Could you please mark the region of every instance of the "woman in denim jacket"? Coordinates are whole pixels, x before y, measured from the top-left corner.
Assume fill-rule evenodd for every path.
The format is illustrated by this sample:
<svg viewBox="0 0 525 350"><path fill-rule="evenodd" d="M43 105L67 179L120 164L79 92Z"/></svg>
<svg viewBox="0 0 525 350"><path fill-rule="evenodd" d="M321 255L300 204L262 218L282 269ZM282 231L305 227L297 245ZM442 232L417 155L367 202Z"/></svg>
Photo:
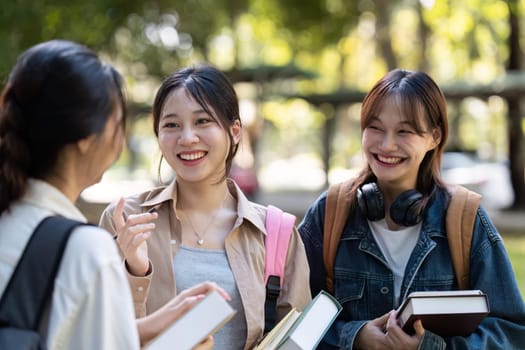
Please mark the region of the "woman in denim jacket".
<svg viewBox="0 0 525 350"><path fill-rule="evenodd" d="M364 349L518 349L525 347L525 307L503 241L483 207L479 207L475 220L470 257L470 288L480 290L488 295L491 312L471 335L464 337L457 336L444 338L425 329L420 321L416 322L414 335L408 335L397 324L395 310L411 291L458 290L446 234L445 218L450 196L440 176L440 164L448 132L445 97L435 83L426 73L394 70L383 77L365 97L361 113L362 147L367 165L353 180L349 196L352 207L340 239L334 266L334 294L343 306L343 310L325 337L319 348ZM300 234L305 244L311 272L310 281L312 296L327 288L323 257L323 234L326 200L325 192L310 207L299 227Z"/></svg>

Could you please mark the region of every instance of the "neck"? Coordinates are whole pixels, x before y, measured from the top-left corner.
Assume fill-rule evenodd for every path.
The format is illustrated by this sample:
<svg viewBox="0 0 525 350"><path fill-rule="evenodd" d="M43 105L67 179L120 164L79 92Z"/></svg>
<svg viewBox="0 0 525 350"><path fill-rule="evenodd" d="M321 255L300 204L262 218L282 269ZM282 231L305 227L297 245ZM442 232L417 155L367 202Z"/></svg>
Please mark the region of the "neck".
<svg viewBox="0 0 525 350"><path fill-rule="evenodd" d="M228 193L228 189L226 181L220 183L207 186L193 186L185 184L183 185L177 183L176 197L176 205L178 209L182 209L188 211L200 211L204 212L209 211L213 211L223 206L226 197Z"/></svg>
<svg viewBox="0 0 525 350"><path fill-rule="evenodd" d="M75 203L79 196L81 191L75 184L70 181L71 177L60 174L53 174L43 179L45 181L58 189L73 203Z"/></svg>

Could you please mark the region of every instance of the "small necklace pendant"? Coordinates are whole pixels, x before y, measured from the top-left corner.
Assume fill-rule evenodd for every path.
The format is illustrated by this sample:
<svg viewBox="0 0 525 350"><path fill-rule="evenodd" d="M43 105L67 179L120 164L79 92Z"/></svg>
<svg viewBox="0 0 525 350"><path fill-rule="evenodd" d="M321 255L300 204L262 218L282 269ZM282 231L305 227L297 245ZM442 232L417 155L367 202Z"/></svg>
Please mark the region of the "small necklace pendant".
<svg viewBox="0 0 525 350"><path fill-rule="evenodd" d="M204 241L203 239L200 239L197 241L198 245L203 245Z"/></svg>

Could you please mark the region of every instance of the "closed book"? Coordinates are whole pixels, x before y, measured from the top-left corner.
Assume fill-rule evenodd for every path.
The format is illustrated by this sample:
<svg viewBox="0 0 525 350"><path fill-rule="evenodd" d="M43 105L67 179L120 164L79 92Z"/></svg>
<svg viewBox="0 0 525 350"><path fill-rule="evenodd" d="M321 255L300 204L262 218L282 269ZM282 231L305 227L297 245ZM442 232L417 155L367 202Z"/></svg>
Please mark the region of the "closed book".
<svg viewBox="0 0 525 350"><path fill-rule="evenodd" d="M342 308L338 301L332 295L322 290L304 309L301 313L294 308L268 333L254 350L310 350L315 349L337 316L340 312Z"/></svg>
<svg viewBox="0 0 525 350"><path fill-rule="evenodd" d="M466 336L472 333L490 312L488 300L486 294L479 290L462 290L458 291L434 291L416 292L410 293L406 299L398 309L397 316L400 325L407 333L412 334L414 333L413 323L418 319L422 320L423 327L427 330L444 337L449 336Z"/></svg>
<svg viewBox="0 0 525 350"><path fill-rule="evenodd" d="M208 294L180 318L171 325L163 332L144 347L145 350L164 350L169 349L190 350L201 342L209 335L213 334L225 324L234 316L236 312L224 298L216 291L213 291Z"/></svg>

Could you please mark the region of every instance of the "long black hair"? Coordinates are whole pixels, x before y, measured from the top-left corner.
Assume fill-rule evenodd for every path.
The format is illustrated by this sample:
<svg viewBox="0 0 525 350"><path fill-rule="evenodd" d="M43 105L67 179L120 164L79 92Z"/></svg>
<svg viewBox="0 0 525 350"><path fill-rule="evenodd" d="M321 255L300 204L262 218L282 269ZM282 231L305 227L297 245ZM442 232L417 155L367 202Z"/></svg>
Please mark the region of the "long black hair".
<svg viewBox="0 0 525 350"><path fill-rule="evenodd" d="M0 97L0 213L6 210L13 201L21 197L26 190L28 178L43 178L54 169L59 154L63 147L94 134L101 134L109 117L116 106L120 103L125 118L125 106L122 78L114 68L102 62L92 50L77 43L61 40L53 40L35 45L21 54L12 70Z"/></svg>

